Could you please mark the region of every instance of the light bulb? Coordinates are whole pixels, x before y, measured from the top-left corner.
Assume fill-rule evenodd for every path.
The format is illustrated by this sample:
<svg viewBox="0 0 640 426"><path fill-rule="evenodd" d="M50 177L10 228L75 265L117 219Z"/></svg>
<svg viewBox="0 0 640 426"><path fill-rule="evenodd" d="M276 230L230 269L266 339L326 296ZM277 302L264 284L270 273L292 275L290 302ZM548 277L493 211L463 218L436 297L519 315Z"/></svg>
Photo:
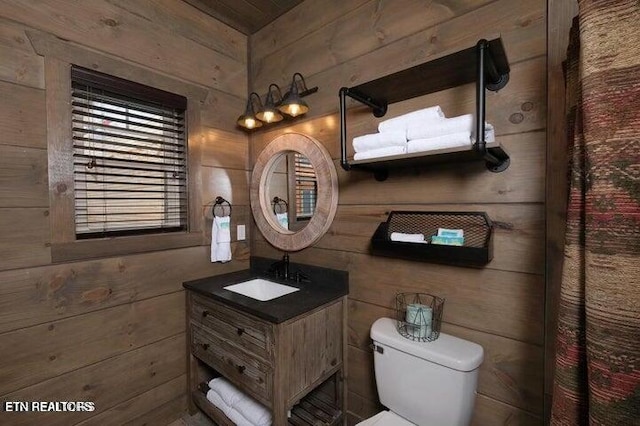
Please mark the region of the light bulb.
<svg viewBox="0 0 640 426"><path fill-rule="evenodd" d="M247 118L245 121L245 124L248 129L252 129L255 127L256 123L255 119L251 118Z"/></svg>
<svg viewBox="0 0 640 426"><path fill-rule="evenodd" d="M290 105L290 116L291 114L294 118L295 117L299 114L300 110L300 109L299 105L295 104L291 104L293 105Z"/></svg>
<svg viewBox="0 0 640 426"><path fill-rule="evenodd" d="M271 111L265 111L264 114L264 121L268 122L266 123L271 123L274 118L274 113Z"/></svg>

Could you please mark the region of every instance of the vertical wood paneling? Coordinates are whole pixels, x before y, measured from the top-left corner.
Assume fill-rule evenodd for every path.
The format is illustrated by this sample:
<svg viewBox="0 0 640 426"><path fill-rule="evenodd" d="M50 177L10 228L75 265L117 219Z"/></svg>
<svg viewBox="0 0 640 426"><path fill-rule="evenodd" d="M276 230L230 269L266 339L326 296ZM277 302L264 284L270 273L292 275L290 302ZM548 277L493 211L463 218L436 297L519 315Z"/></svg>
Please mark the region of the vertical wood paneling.
<svg viewBox="0 0 640 426"><path fill-rule="evenodd" d="M248 268L248 244L233 243L234 260L226 264L211 264L202 225L207 218L200 208L211 185L204 185L200 163L204 155L210 167L242 169L242 184L231 187L229 197L248 203L246 183L247 136L235 131L235 119L246 95L247 37L182 2L167 0L130 2L108 0L74 3L56 0L44 0L37 3L26 1L0 1L0 147L0 377L0 399L30 401L94 401L97 411L69 413L51 412L22 414L0 413L1 424L120 425L164 424L179 417L186 409L185 384L184 294L181 285L183 281ZM68 99L70 62L189 97L190 180L193 188L192 231L183 248L146 237L154 245L143 254L133 254L138 246L122 239L104 240L101 247L92 247L93 260L67 262L59 254L51 261L51 237L73 244L73 229L68 214L73 210L71 161L63 161L47 148L68 145L70 126L68 104L61 100ZM50 210L61 203L50 203L50 196L65 197L64 211ZM204 146L205 133L217 134L214 147ZM75 252L84 250L85 245L76 245ZM202 133L200 122L210 127ZM79 253L86 260L89 253Z"/></svg>
<svg viewBox="0 0 640 426"><path fill-rule="evenodd" d="M369 344L369 327L376 317L389 314L396 291L430 292L446 297L443 331L481 344L485 349L485 361L480 370L474 425L540 424L543 412L544 274L544 237L546 130L546 6L544 0L499 0L488 2L444 1L421 3L407 8L411 0L396 2L361 2L340 14L314 18L297 37L291 33L280 35L275 30L303 11L311 10L319 3L309 0L251 38L252 56L251 80L255 91L272 81L280 82L293 72L303 70L308 86L319 86L319 92L307 98L311 108L305 120L259 130L251 135L250 155L252 163L265 146L279 134L294 131L308 134L323 142L332 155L339 176L340 194L338 214L328 233L312 247L292 254L292 261L348 270L350 274L349 357L349 422L372 416L379 408ZM511 155L511 166L505 173L489 174L482 164L454 164L392 171L387 181L377 183L369 173L342 170L339 165L339 120L337 116L337 93L340 86L352 86L475 44L478 39L491 37L501 34L511 66L510 84L498 92L487 94L487 120L496 126L498 138ZM386 218L386 212L401 209L418 210L487 211L496 223L494 259L485 269L455 267L369 256L369 241L378 224ZM474 85L466 85L391 105L385 119L431 105L440 105L449 117L475 111ZM349 137L375 132L378 121L364 108L351 108L348 114ZM254 231L252 239L252 254L276 258L281 255ZM422 7L431 8L429 16L417 12Z"/></svg>

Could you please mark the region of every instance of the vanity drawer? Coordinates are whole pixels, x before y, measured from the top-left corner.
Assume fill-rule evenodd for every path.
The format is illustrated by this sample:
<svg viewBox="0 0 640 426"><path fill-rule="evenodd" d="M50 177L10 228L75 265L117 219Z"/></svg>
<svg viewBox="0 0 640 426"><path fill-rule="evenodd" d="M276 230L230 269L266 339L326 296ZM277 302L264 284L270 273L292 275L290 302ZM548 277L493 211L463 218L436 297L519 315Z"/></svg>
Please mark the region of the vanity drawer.
<svg viewBox="0 0 640 426"><path fill-rule="evenodd" d="M273 335L272 328L269 323L254 319L248 315L206 298L196 295L192 295L191 314L192 321L227 340L262 358L266 361L271 362L273 350Z"/></svg>
<svg viewBox="0 0 640 426"><path fill-rule="evenodd" d="M230 343L192 322L191 345L192 354L206 363L223 375L237 386L244 392L252 396L266 406L271 408L272 385L273 375L270 366L239 349Z"/></svg>

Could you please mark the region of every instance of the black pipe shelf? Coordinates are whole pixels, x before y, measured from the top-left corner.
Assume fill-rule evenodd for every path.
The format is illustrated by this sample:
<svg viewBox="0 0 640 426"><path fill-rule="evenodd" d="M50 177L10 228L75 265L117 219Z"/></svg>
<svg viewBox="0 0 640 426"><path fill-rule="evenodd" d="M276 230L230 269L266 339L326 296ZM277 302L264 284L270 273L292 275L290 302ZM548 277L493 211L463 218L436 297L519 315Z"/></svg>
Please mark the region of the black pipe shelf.
<svg viewBox="0 0 640 426"><path fill-rule="evenodd" d="M508 83L510 68L500 37L488 41L483 39L474 46L350 88L344 87L339 90L341 127L340 132L341 154L341 166L347 171L353 168L373 171L377 181L386 179L389 169L413 165L480 160L485 160L488 169L494 172L501 172L509 166L510 158L499 142L488 142L484 141L485 121L485 90L497 91ZM477 142L471 147L449 149L384 157L350 162L347 158L346 106L347 96L371 108L375 117L383 117L386 113L388 104L406 100L462 85L476 82L476 129L475 134L479 136Z"/></svg>

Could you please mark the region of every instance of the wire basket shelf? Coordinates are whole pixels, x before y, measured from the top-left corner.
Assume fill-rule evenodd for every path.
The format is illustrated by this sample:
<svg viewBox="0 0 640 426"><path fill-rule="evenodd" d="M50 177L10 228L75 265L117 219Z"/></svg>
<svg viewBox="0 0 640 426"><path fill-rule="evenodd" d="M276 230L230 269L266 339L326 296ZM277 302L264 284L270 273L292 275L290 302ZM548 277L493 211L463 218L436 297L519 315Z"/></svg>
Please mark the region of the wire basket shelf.
<svg viewBox="0 0 640 426"><path fill-rule="evenodd" d="M398 293L396 296L396 319L398 332L404 337L413 341L428 342L436 340L439 336L445 299L437 296L425 293Z"/></svg>

